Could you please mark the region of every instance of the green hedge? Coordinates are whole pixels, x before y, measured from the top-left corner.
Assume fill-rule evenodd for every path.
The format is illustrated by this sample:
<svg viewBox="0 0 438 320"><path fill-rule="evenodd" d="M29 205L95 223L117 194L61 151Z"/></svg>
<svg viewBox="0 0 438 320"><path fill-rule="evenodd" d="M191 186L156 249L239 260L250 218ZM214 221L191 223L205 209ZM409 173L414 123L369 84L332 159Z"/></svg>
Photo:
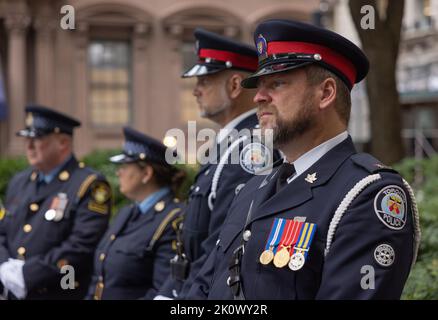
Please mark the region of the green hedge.
<svg viewBox="0 0 438 320"><path fill-rule="evenodd" d="M412 270L406 285L402 298L405 299L438 299L438 156L428 159L420 161L416 161L412 159L407 159L396 165L395 167L403 176L408 181L413 184L415 168L421 170L424 174L424 179L419 185L415 186L417 200L420 214L422 233L422 240L417 263ZM117 209L124 205L126 201L119 191L118 186L118 181L115 175L116 166L108 162L108 156L118 153L118 150L108 150L106 151L96 151L86 156L83 160L88 166L92 167L106 175L114 191L115 198L113 212L117 212ZM3 199L7 184L10 178L18 171L24 169L27 165L24 157L0 159L0 199ZM179 197L185 199L187 195L189 187L193 182L197 169L195 166L179 166L187 172L188 178L179 192Z"/></svg>
<svg viewBox="0 0 438 320"><path fill-rule="evenodd" d="M404 176L407 181L411 183L416 191L416 198L420 214L420 219L422 234L420 249L418 259L416 264L412 270L404 290L402 299L438 299L438 155L431 158L419 161L411 159L406 159L394 167ZM416 167L423 174L423 178L419 185L414 186L414 176Z"/></svg>

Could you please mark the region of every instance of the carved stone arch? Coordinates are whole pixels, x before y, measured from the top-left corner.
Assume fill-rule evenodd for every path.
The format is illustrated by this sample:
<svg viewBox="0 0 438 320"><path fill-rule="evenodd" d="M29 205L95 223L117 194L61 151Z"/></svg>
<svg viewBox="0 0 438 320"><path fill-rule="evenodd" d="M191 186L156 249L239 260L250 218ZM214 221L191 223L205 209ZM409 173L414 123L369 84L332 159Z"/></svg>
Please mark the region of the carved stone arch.
<svg viewBox="0 0 438 320"><path fill-rule="evenodd" d="M253 31L258 24L266 20L271 19L279 19L296 20L304 22L312 22L314 12L319 9L317 5L313 6L298 6L292 2L291 4L279 5L267 7L256 11L247 17L247 21Z"/></svg>
<svg viewBox="0 0 438 320"><path fill-rule="evenodd" d="M197 27L202 27L214 32L233 38L239 38L242 31L242 17L238 16L225 5L217 4L204 4L201 6L189 4L180 4L176 5L164 12L160 18L163 27L166 32L172 36L182 39L192 39L193 37L192 31Z"/></svg>
<svg viewBox="0 0 438 320"><path fill-rule="evenodd" d="M76 18L79 23L83 21L92 22L96 25L103 24L109 24L117 26L132 25L142 23L150 25L154 17L148 12L147 12L142 8L126 4L118 3L107 3L101 3L90 5L85 5L76 9Z"/></svg>

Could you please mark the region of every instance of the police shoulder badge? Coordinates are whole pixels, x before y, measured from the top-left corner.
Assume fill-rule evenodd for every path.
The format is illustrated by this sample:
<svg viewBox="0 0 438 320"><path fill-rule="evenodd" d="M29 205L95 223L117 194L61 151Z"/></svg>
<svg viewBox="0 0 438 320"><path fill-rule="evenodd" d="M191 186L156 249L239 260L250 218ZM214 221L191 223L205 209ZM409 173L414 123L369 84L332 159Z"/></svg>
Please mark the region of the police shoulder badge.
<svg viewBox="0 0 438 320"><path fill-rule="evenodd" d="M254 142L246 145L242 150L240 154L240 164L243 169L247 172L251 174L257 174L263 171L268 168L271 164L271 154L268 148L263 144L258 142Z"/></svg>
<svg viewBox="0 0 438 320"><path fill-rule="evenodd" d="M94 184L92 191L92 196L95 201L99 204L104 204L110 197L110 191L108 185L105 183L99 182Z"/></svg>
<svg viewBox="0 0 438 320"><path fill-rule="evenodd" d="M378 218L382 221L384 225L391 229L395 230L399 230L403 229L406 223L407 217L407 201L406 196L404 191L401 187L394 185L389 185L380 190L376 196L374 200L374 206L375 212Z"/></svg>
<svg viewBox="0 0 438 320"><path fill-rule="evenodd" d="M110 188L108 184L104 182L95 182L91 190L91 198L88 204L88 209L95 212L103 214L107 214L109 211L109 204L105 203L111 198L111 192Z"/></svg>

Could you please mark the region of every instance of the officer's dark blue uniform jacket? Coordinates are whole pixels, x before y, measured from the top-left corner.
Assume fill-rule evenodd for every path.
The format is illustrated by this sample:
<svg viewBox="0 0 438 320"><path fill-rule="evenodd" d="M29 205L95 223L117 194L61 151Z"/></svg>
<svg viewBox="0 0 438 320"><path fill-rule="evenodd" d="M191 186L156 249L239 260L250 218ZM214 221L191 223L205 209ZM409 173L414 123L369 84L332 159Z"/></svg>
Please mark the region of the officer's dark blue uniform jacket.
<svg viewBox="0 0 438 320"><path fill-rule="evenodd" d="M233 299L233 295L227 284L230 258L233 252L242 242L243 230L250 230L251 234L245 247L240 273L245 299L399 299L413 260L413 234L412 201L401 178L395 171L385 168L375 159L367 154L357 154L350 137L327 153L305 172L275 194L275 170L267 179L265 185L263 177L256 177L250 180L235 199L232 205L219 237L219 241L206 262L190 290L188 298ZM306 221L317 224L315 237L310 248L308 257L302 269L293 272L289 267L277 268L272 262L266 265L260 263L259 258L265 247L274 218L292 219L298 217L306 217ZM375 210L375 200L381 190L390 185L403 189L407 197L407 218L405 226L400 230L392 230L380 220ZM329 225L339 205L348 192L361 180L372 174L380 174L381 178L367 185L352 201L337 226L329 252L324 256ZM395 251L393 263L387 267L377 263L374 255L377 247L382 244L389 244ZM364 266L374 268L374 290L361 286L361 279L370 272L362 272ZM253 200L252 213L248 225L244 228L246 217ZM314 174L318 178L312 183L306 181L307 174Z"/></svg>
<svg viewBox="0 0 438 320"><path fill-rule="evenodd" d="M216 200L212 212L209 208L208 203L208 198L211 191L213 177L218 165L209 163L202 166L195 179L195 182L191 188L183 224L183 236L184 252L191 263L189 277L185 282L181 297L185 291L191 284L192 279L197 273L204 262L208 254L214 247L219 234L220 228L224 221L230 205L236 193L236 187L245 183L254 175L245 171L239 164L226 164L222 171L218 185ZM170 297L172 297L172 289L177 290L177 293L182 284L170 278L160 290L160 294ZM253 128L259 123L255 113L240 122L234 129L238 130ZM218 163L221 155L218 153ZM201 258L205 253L205 258Z"/></svg>
<svg viewBox="0 0 438 320"><path fill-rule="evenodd" d="M152 299L169 274L169 261L175 254L176 229L180 219L182 204L170 194L163 197L145 213L140 213L137 206L131 205L122 208L101 241L96 252L93 278L88 295L88 299L137 299L141 298Z"/></svg>
<svg viewBox="0 0 438 320"><path fill-rule="evenodd" d="M87 291L92 271L92 261L95 249L108 224L111 202L111 190L104 177L98 173L78 163L73 156L63 167L58 175L50 183L37 186L37 174L30 169L24 171L16 175L9 183L5 205L7 213L0 223L0 264L11 258L25 260L23 271L25 283L28 293L26 299L80 299L84 297ZM45 213L55 204L54 199L61 193L66 194L68 202L60 221L48 221L45 217ZM62 290L60 279L68 273L61 273L61 268L65 265L73 266L75 273L75 289Z"/></svg>

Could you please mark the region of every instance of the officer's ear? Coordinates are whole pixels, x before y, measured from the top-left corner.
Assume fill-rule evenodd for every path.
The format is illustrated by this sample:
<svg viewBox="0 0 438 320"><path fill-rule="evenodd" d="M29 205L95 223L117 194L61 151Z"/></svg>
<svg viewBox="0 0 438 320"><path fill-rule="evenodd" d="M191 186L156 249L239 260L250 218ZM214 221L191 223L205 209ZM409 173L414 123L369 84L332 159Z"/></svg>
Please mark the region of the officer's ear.
<svg viewBox="0 0 438 320"><path fill-rule="evenodd" d="M330 106L335 104L336 100L337 89L336 82L332 77L328 77L317 86L316 91L316 96L318 100L319 104L319 109L323 110Z"/></svg>
<svg viewBox="0 0 438 320"><path fill-rule="evenodd" d="M142 182L145 184L153 178L154 174L154 170L152 166L148 164L145 164L140 166L142 170L143 173Z"/></svg>
<svg viewBox="0 0 438 320"><path fill-rule="evenodd" d="M241 93L243 89L241 86L241 81L243 80L243 76L241 74L237 73L233 73L228 79L227 84L227 90L231 99L236 99Z"/></svg>
<svg viewBox="0 0 438 320"><path fill-rule="evenodd" d="M62 133L58 133L60 134L56 134L56 139L61 149L67 149L72 148L72 136Z"/></svg>

